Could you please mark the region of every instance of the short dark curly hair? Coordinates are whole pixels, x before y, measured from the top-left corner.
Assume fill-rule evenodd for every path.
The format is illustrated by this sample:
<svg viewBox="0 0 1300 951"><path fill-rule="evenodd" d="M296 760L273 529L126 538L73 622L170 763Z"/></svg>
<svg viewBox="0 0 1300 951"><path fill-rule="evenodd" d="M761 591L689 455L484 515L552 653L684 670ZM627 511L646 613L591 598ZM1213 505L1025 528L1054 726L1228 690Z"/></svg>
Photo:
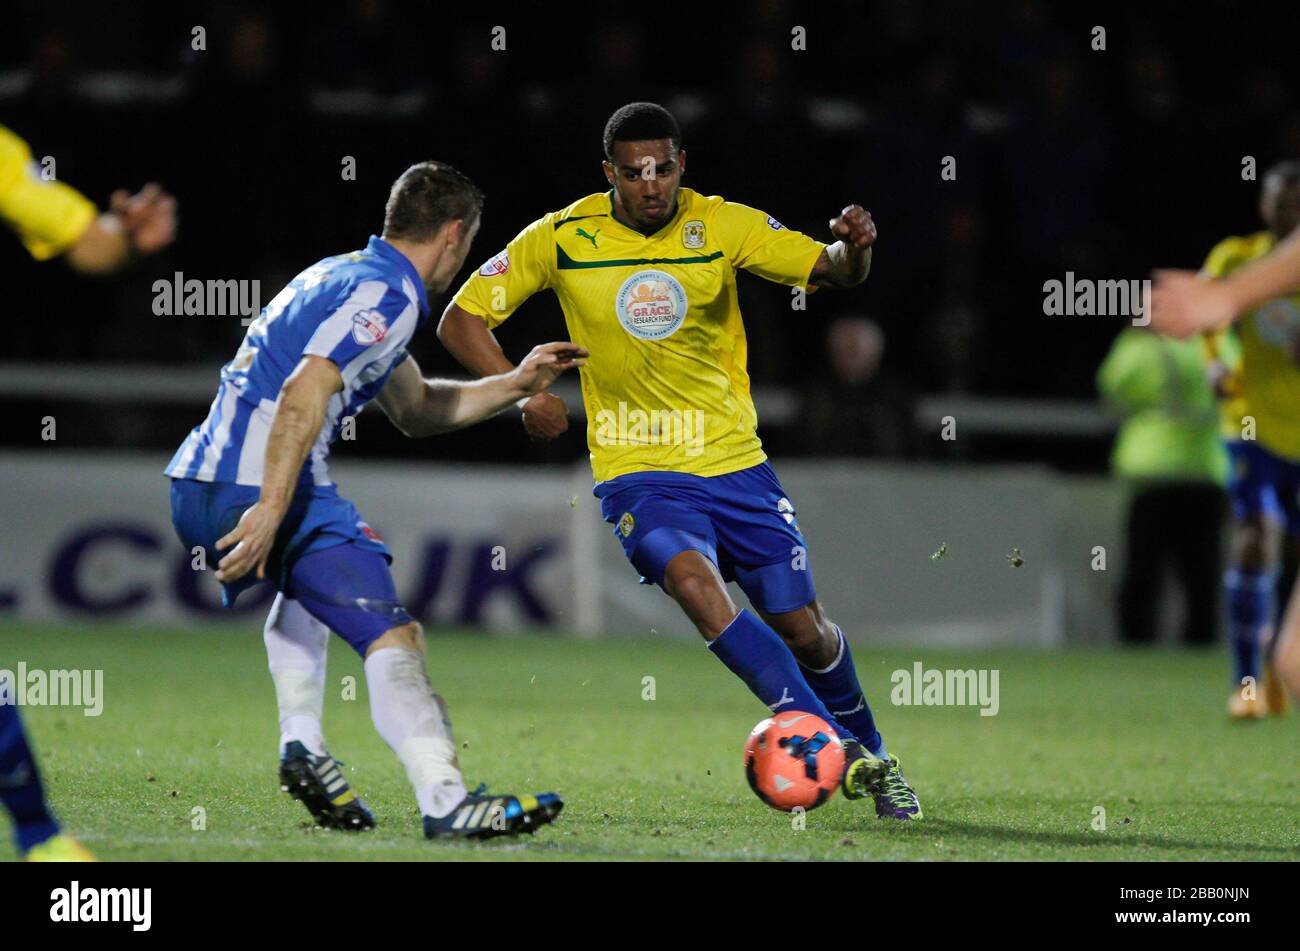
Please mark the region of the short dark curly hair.
<svg viewBox="0 0 1300 951"><path fill-rule="evenodd" d="M613 143L620 141L642 141L669 138L675 151L681 148L681 130L674 116L660 104L646 102L634 102L622 106L611 115L605 126L603 136L603 147L606 158L612 161Z"/></svg>
<svg viewBox="0 0 1300 951"><path fill-rule="evenodd" d="M435 161L424 161L411 166L394 182L386 204L383 237L420 241L431 240L444 223L451 220L471 220L481 213L484 198L481 192L468 177L449 165Z"/></svg>

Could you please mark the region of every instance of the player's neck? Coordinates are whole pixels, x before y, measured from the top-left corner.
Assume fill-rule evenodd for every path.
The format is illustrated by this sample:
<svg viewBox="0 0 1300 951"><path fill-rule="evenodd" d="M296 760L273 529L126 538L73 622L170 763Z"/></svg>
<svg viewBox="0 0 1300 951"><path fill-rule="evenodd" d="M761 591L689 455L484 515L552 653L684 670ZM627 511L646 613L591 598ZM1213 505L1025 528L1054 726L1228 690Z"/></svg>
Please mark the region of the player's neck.
<svg viewBox="0 0 1300 951"><path fill-rule="evenodd" d="M428 287L432 277L436 273L444 248L440 243L417 243L398 238L384 238L390 245L408 259L419 275L423 284Z"/></svg>
<svg viewBox="0 0 1300 951"><path fill-rule="evenodd" d="M615 197L611 202L611 211L616 220L633 230L648 237L658 232L670 221L676 216L678 209L678 200L676 196L669 212L662 223L655 223L645 226L639 225L629 218L619 199Z"/></svg>

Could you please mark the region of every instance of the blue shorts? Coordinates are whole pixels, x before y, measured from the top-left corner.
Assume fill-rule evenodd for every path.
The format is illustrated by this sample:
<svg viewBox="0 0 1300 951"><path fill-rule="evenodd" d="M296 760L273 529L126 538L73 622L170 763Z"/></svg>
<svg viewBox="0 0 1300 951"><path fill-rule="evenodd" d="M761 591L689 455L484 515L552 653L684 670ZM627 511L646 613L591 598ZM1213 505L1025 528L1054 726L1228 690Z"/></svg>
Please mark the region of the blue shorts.
<svg viewBox="0 0 1300 951"><path fill-rule="evenodd" d="M374 530L362 520L352 503L340 497L335 486L302 486L298 488L267 560L266 579L287 596L299 601L310 613L340 635L364 657L366 648L388 630L413 620L399 602L389 567L392 555ZM203 548L206 566L213 571L227 551L217 551L216 542L234 528L245 511L258 500L259 487L173 478L171 489L172 524L186 548ZM252 572L222 589L223 604L233 606L240 593L262 582Z"/></svg>
<svg viewBox="0 0 1300 951"><path fill-rule="evenodd" d="M1240 520L1248 516L1263 515L1283 525L1289 534L1300 535L1300 462L1291 461L1275 454L1253 440L1230 441L1226 445L1230 458L1229 481L1228 488L1234 518Z"/></svg>
<svg viewBox="0 0 1300 951"><path fill-rule="evenodd" d="M796 513L771 466L766 462L748 469L713 477L662 471L632 473L596 484L593 493L601 500L602 518L611 525L632 565L642 574L641 583L662 585L667 563L684 550L697 550L713 561L726 581L736 581L756 608L771 615L796 610L817 599L805 542L797 524Z"/></svg>

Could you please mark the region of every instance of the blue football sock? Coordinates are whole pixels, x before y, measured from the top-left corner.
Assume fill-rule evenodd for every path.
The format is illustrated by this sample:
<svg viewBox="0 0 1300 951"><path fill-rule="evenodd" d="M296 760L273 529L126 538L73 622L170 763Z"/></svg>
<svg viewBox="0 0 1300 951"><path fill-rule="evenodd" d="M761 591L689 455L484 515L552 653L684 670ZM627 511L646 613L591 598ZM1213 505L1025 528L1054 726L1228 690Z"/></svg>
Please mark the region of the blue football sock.
<svg viewBox="0 0 1300 951"><path fill-rule="evenodd" d="M1258 682L1260 675L1261 649L1264 630L1274 617L1277 571L1233 568L1225 574L1225 586L1228 604L1229 640L1234 672L1234 684L1239 687L1246 676L1252 677Z"/></svg>
<svg viewBox="0 0 1300 951"><path fill-rule="evenodd" d="M25 852L59 832L58 826L46 805L35 761L27 742L19 716L17 706L12 703L0 703L0 800L11 814L15 828L16 843L20 853Z"/></svg>
<svg viewBox="0 0 1300 951"><path fill-rule="evenodd" d="M805 680L837 720L845 725L871 753L883 759L888 759L888 753L874 722L874 718L859 682L847 640L837 625L836 631L840 647L836 660L828 667L821 671L803 667Z"/></svg>
<svg viewBox="0 0 1300 951"><path fill-rule="evenodd" d="M809 685L793 655L779 636L747 608L741 611L720 636L708 644L709 649L748 686L761 702L776 714L794 710L815 714L828 722L836 730L841 740L856 739L855 735L833 716Z"/></svg>

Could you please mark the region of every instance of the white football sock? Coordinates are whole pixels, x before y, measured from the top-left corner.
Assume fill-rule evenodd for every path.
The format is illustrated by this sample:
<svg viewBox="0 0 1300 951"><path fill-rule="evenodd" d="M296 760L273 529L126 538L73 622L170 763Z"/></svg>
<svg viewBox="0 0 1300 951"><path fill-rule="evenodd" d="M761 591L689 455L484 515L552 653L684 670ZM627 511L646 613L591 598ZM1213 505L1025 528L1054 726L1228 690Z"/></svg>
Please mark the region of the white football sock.
<svg viewBox="0 0 1300 951"><path fill-rule="evenodd" d="M389 647L377 650L366 659L364 664L370 699L372 718L379 734L398 756L415 791L421 813L439 818L448 814L467 794L458 765L452 734L444 703L433 691L426 671L424 655L401 647Z"/></svg>
<svg viewBox="0 0 1300 951"><path fill-rule="evenodd" d="M264 628L264 639L268 656L268 664L275 687L279 712L281 754L288 742L299 741L313 754L324 755L325 747L321 723L329 628L307 612L300 603L280 593L275 599Z"/></svg>

